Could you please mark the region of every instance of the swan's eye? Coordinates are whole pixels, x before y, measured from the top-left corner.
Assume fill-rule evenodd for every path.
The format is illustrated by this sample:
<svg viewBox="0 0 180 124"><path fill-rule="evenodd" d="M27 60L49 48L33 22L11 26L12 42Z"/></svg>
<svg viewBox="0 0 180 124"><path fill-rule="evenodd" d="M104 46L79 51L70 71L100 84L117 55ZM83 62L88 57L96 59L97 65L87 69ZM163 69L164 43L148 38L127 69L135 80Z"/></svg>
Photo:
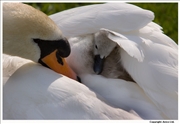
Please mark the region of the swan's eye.
<svg viewBox="0 0 180 124"><path fill-rule="evenodd" d="M98 49L97 45L95 45L95 48Z"/></svg>

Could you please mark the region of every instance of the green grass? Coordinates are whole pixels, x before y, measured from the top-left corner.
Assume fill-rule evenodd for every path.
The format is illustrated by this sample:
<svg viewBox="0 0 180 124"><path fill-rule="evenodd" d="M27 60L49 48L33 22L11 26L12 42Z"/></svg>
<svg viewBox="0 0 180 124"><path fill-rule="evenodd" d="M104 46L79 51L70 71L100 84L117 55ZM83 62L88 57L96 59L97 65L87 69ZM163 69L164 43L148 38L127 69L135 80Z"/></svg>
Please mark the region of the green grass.
<svg viewBox="0 0 180 124"><path fill-rule="evenodd" d="M150 10L154 12L155 16L154 22L155 22L160 25L163 29L164 33L167 35L177 43L178 43L178 3L130 3L136 5L142 8ZM54 14L54 13L62 11L68 9L81 6L93 4L98 4L96 3L27 3L30 5L42 11L48 15Z"/></svg>

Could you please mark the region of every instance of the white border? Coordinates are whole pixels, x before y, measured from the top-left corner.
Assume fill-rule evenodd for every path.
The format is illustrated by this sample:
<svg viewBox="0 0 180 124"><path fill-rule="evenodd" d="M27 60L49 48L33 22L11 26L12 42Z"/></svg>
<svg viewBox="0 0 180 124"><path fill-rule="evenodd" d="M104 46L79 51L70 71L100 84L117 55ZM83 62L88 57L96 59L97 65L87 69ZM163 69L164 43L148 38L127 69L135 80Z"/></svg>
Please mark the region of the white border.
<svg viewBox="0 0 180 124"><path fill-rule="evenodd" d="M130 2L137 3L135 2L142 3L169 3L178 2L179 4L179 0L175 0L169 1L171 0L167 1L169 0L145 0L139 1L141 0L137 1L139 0L132 0L126 1L128 0L123 0L119 1L115 0L110 1L106 0L93 0L95 1L91 0L84 1L82 0L83 1L79 0L51 0L53 1L47 0L34 0L36 1L30 0L15 0L17 1L13 0L1 0L1 2L21 2L36 3L40 2L47 3L78 3L76 2L81 3L87 3L94 2L92 3L99 2L113 2L117 3L122 2Z"/></svg>
<svg viewBox="0 0 180 124"><path fill-rule="evenodd" d="M0 68L1 68L0 73L1 78L0 79L1 83L0 90L1 95L0 98L1 107L0 109L1 113L0 114L0 118L1 124L34 124L38 123L47 124L52 124L69 123L73 124L76 123L80 124L83 123L83 124L86 123L88 124L91 123L105 124L110 123L133 123L141 124L152 123L151 120L145 120L141 121L137 120L133 121L129 120L109 120L111 121L103 120L87 120L89 121L83 120L2 120L3 113L2 110L2 96L3 98L2 91L2 81L3 83L2 74L2 43L1 41L0 43L0 63L1 61ZM50 3L77 3L75 2L81 3L98 2L125 2L142 3L172 3L177 2L178 4L178 22L179 24L179 2L178 0L168 1L161 0L157 1L138 1L134 0L126 1L125 0L119 1L76 1L70 0L62 1L58 0L48 1L42 0L44 1L37 0L39 1L27 1L23 0L17 1L8 1L2 0L0 4L1 14L0 13L1 19L2 19L2 4L4 2L30 2L35 3L39 2ZM1 33L0 38L2 42L2 20L1 21L0 20L1 26ZM178 123L179 118L178 120L174 120L174 123ZM165 120L157 120L157 122L162 122ZM180 119L180 114L178 113L179 114L178 116ZM179 35L179 30L178 31L178 37ZM179 29L179 25L178 24L178 29ZM180 52L177 53L180 54ZM179 73L178 77L180 75ZM177 38L179 39L179 37ZM179 40L178 41L179 44ZM178 109L179 111L179 108Z"/></svg>

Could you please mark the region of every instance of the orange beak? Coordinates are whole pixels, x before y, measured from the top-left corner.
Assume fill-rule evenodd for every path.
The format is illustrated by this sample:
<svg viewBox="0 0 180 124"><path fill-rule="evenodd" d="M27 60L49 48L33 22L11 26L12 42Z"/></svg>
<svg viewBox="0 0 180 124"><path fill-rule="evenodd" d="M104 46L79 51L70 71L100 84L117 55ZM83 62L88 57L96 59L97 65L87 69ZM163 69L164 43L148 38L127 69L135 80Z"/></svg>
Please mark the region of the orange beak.
<svg viewBox="0 0 180 124"><path fill-rule="evenodd" d="M56 72L64 75L75 80L77 80L77 75L75 73L69 66L64 58L61 58L62 60L63 65L60 64L57 60L56 54L57 50L54 51L50 54L48 55L43 58L42 59L43 62L50 68Z"/></svg>

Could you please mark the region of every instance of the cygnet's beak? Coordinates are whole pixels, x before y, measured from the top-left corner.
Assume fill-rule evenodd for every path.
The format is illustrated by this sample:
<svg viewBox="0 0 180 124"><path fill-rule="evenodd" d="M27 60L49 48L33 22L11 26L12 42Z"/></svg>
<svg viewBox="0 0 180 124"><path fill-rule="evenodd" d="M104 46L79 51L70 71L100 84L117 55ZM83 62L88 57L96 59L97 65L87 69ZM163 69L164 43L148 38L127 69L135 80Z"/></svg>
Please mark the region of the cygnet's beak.
<svg viewBox="0 0 180 124"><path fill-rule="evenodd" d="M61 57L58 55L58 51L56 50L52 52L52 53L48 55L43 58L42 59L43 62L50 68L56 72L64 75L75 80L79 80L77 76L74 71L70 68L65 59Z"/></svg>
<svg viewBox="0 0 180 124"><path fill-rule="evenodd" d="M94 71L96 74L100 74L101 73L103 69L104 63L105 58L101 58L100 55L95 55L94 60L94 68L93 66Z"/></svg>

